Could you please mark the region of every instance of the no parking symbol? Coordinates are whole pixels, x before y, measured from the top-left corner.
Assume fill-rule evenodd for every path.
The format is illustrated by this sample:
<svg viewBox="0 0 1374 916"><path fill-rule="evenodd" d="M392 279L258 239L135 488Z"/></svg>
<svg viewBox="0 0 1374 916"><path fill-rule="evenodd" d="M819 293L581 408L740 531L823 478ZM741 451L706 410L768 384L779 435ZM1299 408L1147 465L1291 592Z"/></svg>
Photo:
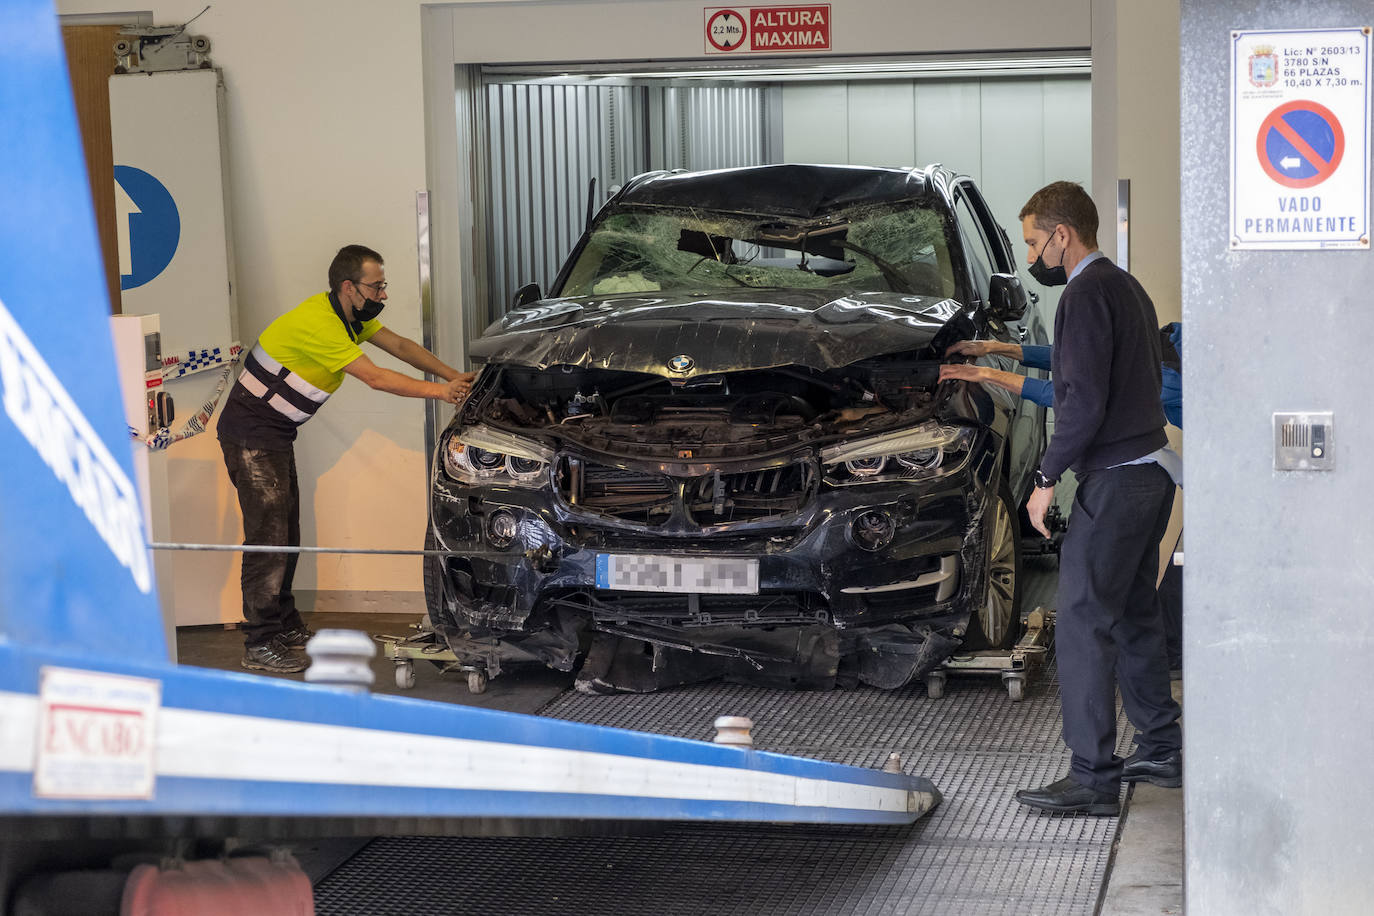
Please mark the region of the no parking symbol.
<svg viewBox="0 0 1374 916"><path fill-rule="evenodd" d="M1232 32L1231 249L1314 249L1369 248L1370 172L1370 28Z"/></svg>
<svg viewBox="0 0 1374 916"><path fill-rule="evenodd" d="M1278 106L1262 123L1257 137L1259 161L1268 175L1282 185L1296 189L1312 187L1330 178L1342 160L1345 144L1344 133L1338 118L1321 104L1305 99Z"/></svg>

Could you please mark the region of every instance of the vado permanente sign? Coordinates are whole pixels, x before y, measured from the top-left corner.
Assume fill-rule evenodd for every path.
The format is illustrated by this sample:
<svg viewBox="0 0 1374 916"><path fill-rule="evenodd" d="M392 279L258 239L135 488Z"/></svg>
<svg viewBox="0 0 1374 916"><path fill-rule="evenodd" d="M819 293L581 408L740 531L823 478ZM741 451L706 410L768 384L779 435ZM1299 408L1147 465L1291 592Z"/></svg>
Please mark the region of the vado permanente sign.
<svg viewBox="0 0 1374 916"><path fill-rule="evenodd" d="M1231 250L1370 249L1370 209L1371 27L1290 31L1232 31L1231 128Z"/></svg>
<svg viewBox="0 0 1374 916"><path fill-rule="evenodd" d="M707 54L778 52L787 53L825 51L831 50L831 8L829 4L818 5L715 8L705 8L705 50Z"/></svg>

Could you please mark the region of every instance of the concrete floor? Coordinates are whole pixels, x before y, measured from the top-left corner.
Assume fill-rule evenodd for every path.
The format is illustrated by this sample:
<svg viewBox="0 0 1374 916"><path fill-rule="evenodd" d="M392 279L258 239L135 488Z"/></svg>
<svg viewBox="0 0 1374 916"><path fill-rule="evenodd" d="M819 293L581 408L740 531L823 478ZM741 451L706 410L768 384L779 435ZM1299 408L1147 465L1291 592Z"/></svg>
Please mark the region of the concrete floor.
<svg viewBox="0 0 1374 916"><path fill-rule="evenodd" d="M1182 791L1141 785L1129 792L1118 842L1099 912L1105 916L1157 916L1182 913L1183 821ZM444 675L432 664L416 664L414 688L402 691L395 685L393 663L382 655L373 658L374 692L530 714L534 714L572 685L573 675L535 667L503 675L491 681L485 694L472 695L459 674ZM197 627L178 631L178 656L181 664L227 670L241 670L242 640L237 630L218 627ZM317 630L332 627L362 630L372 635L406 635L415 621L414 616L339 612L306 613L308 625ZM297 849L297 856L315 881L353 853L361 841L345 839L337 841L319 841ZM1182 700L1182 681L1174 682L1176 698ZM304 680L302 675L262 675ZM1048 582L1036 590L1052 594ZM1028 606L1049 601L1029 601Z"/></svg>
<svg viewBox="0 0 1374 916"><path fill-rule="evenodd" d="M470 694L462 677L456 674L443 675L435 665L421 662L414 665L415 684L412 689L402 690L396 687L393 662L384 657L379 642L378 655L371 661L375 677L372 692L428 700L456 703L513 712L532 714L572 685L574 674L555 672L542 666L532 667L491 680L485 694ZM242 638L236 629L212 626L179 629L177 634L178 662L183 665L244 672L239 663L243 653ZM310 629L338 628L360 630L372 636L405 636L413 634L412 626L418 621L414 615L343 612L304 612L304 616ZM303 674L273 674L253 671L262 676L304 681Z"/></svg>
<svg viewBox="0 0 1374 916"><path fill-rule="evenodd" d="M1102 916L1171 916L1183 913L1183 865L1184 849L1183 822L1184 806L1182 789L1166 789L1147 784L1138 784L1130 792L1118 846L1113 862L1101 910ZM1183 705L1183 682L1180 678L1172 683L1175 699Z"/></svg>

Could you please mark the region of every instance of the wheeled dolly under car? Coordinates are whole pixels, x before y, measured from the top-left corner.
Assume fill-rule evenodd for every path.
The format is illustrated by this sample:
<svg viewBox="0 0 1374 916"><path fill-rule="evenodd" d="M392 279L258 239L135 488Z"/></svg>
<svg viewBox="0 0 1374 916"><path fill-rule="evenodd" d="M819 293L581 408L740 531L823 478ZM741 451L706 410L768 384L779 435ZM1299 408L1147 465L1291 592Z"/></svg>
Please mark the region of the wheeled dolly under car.
<svg viewBox="0 0 1374 916"><path fill-rule="evenodd" d="M951 657L925 677L928 698L937 699L943 697L948 676L950 672L999 673L1009 697L1015 703L1024 699L1029 676L1033 668L1042 662L1047 654L1054 623L1054 610L1038 607L1027 615L1023 635L1010 650L984 650Z"/></svg>
<svg viewBox="0 0 1374 916"><path fill-rule="evenodd" d="M416 626L417 632L407 637L380 635L375 637L383 646L385 657L393 659L395 666L395 682L397 687L404 690L413 689L415 682L414 661L419 660L431 662L444 673L458 671L467 673L468 690L473 694L485 693L488 685L488 673L484 667L461 661L434 631Z"/></svg>

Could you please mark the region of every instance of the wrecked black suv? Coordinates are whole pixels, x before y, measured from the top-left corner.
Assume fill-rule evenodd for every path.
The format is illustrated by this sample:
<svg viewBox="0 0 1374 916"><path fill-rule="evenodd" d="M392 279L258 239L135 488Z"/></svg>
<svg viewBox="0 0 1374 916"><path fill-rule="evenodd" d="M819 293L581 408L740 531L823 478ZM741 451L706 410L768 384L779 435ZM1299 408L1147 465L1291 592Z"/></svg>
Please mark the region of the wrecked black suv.
<svg viewBox="0 0 1374 916"><path fill-rule="evenodd" d="M582 660L577 686L588 691L641 691L715 677L819 689L860 682L892 689L924 676L960 647L1011 646L1019 631L1020 506L1044 444L1044 410L979 386L937 380L945 347L964 337L1045 343L1045 333L1016 275L1010 245L971 180L935 166L921 170L781 165L697 173L653 172L630 181L597 214L544 298L530 288L470 349L483 367L470 396L440 437L434 462L427 546L452 554L426 558L426 594L432 626L465 665L495 675L515 661L535 661L566 671Z"/></svg>

